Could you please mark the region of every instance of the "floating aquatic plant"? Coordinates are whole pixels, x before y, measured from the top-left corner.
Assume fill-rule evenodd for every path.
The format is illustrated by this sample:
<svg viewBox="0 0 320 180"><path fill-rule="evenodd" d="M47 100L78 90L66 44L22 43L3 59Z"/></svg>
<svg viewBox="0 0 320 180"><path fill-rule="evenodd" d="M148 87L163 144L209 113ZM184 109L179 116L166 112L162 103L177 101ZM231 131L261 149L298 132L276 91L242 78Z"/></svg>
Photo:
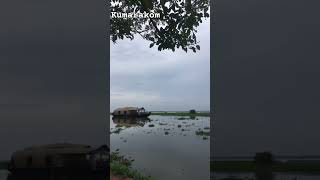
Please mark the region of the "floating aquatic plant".
<svg viewBox="0 0 320 180"><path fill-rule="evenodd" d="M201 136L210 136L210 130L209 132L201 130L199 130L195 132L196 135Z"/></svg>

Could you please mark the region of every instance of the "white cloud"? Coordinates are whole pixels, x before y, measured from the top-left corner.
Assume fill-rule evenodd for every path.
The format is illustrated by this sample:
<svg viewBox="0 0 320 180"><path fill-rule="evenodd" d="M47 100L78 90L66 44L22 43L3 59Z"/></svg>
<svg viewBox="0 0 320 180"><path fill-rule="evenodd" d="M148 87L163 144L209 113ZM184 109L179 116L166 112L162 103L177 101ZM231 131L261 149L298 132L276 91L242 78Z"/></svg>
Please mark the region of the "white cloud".
<svg viewBox="0 0 320 180"><path fill-rule="evenodd" d="M194 108L201 110L209 110L210 92L210 36L209 21L205 21L198 29L198 38L200 41L201 50L196 53L190 52L186 53L181 50L175 52L167 51L158 51L157 48L149 48L149 43L138 36L132 41L128 40L118 41L117 44L111 44L111 51L111 109L121 106L143 106L153 110L187 110Z"/></svg>

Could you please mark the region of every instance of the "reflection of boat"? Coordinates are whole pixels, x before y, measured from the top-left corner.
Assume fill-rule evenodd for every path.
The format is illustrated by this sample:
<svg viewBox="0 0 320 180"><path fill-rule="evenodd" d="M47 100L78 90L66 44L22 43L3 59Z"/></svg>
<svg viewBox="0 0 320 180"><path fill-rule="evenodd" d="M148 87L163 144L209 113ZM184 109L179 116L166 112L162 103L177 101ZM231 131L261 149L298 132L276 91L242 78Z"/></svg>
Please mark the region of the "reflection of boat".
<svg viewBox="0 0 320 180"><path fill-rule="evenodd" d="M143 127L145 123L150 122L150 119L146 117L122 117L114 116L112 119L114 124L118 125L116 126L125 127L134 127L139 126Z"/></svg>
<svg viewBox="0 0 320 180"><path fill-rule="evenodd" d="M53 144L49 145L35 146L18 151L13 154L9 166L9 170L12 172L27 172L47 170L64 171L77 170L95 172L101 171L105 171L108 169L109 159L109 148L105 145L98 148L92 148L91 146L85 145L63 143L61 144Z"/></svg>
<svg viewBox="0 0 320 180"><path fill-rule="evenodd" d="M148 117L151 113L152 112L148 112L142 107L143 108L133 107L125 107L121 108L118 108L113 111L112 115L118 117Z"/></svg>

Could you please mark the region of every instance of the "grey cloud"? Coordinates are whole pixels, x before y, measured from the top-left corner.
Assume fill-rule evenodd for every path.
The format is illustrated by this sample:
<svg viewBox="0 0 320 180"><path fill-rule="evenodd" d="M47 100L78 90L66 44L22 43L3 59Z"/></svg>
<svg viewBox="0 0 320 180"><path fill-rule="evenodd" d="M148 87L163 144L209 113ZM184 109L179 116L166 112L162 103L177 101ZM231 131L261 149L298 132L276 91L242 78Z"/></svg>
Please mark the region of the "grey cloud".
<svg viewBox="0 0 320 180"><path fill-rule="evenodd" d="M187 54L182 51L171 52L167 51L158 52L156 48L149 49L149 43L137 36L133 41L125 40L111 46L111 109L121 105L140 105L152 110L187 110L194 108L201 110L209 110L210 92L209 86L210 70L209 66L210 62L209 37L210 37L209 28L209 22L205 21L200 27L198 36L202 50L195 54L191 52ZM122 94L121 98L114 94Z"/></svg>
<svg viewBox="0 0 320 180"><path fill-rule="evenodd" d="M218 1L217 8L215 30L215 47L214 58L216 60L215 73L215 105L216 110L215 137L212 141L214 155L251 155L255 152L269 150L279 154L318 154L320 147L315 143L319 135L317 131L319 115L318 111L320 103L319 91L320 87L317 82L320 76L320 65L318 52L320 39L319 33L320 27L318 9L319 3L314 1L288 1L284 0L276 1L255 1L251 0L239 1Z"/></svg>
<svg viewBox="0 0 320 180"><path fill-rule="evenodd" d="M106 28L105 3L82 0L63 1L35 0L26 1L20 0L5 0L0 2L0 16L1 20L0 39L0 143L6 147L1 146L0 160L9 159L9 154L18 149L31 145L62 142L81 143L86 143L94 145L105 144L107 139L106 130L108 126L106 115L107 109L107 65L108 59L106 55Z"/></svg>

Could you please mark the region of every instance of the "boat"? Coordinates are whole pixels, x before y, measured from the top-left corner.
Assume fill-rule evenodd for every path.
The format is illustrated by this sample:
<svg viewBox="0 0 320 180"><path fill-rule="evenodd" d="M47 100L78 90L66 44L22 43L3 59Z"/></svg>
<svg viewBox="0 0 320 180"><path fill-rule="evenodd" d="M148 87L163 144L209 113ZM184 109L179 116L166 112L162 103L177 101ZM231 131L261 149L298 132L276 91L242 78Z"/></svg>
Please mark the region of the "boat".
<svg viewBox="0 0 320 180"><path fill-rule="evenodd" d="M72 171L74 170L84 172L104 172L108 169L109 159L109 148L106 144L97 148L94 148L88 145L65 143L58 143L56 144L52 144L36 146L29 147L22 150L17 151L12 154L11 160L9 166L9 171L13 173L30 172L40 172L42 171L47 172L47 170L53 170L56 172Z"/></svg>
<svg viewBox="0 0 320 180"><path fill-rule="evenodd" d="M147 111L146 112L145 108L141 107L142 108L134 107L121 107L123 108L118 108L113 111L112 114L115 117L147 117L152 113Z"/></svg>

